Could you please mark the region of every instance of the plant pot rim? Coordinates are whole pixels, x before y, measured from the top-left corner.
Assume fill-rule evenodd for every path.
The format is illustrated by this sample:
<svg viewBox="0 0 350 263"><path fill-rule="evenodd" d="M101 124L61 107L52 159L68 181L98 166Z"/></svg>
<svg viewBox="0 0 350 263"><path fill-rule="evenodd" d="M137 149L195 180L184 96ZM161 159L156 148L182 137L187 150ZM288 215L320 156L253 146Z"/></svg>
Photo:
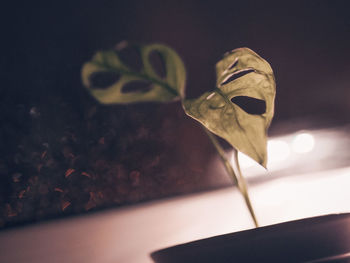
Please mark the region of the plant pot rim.
<svg viewBox="0 0 350 263"><path fill-rule="evenodd" d="M279 262L350 262L350 213L342 213L340 214L332 214L301 219L286 222L217 236L194 241L159 250L152 253L151 256L154 261L160 263L167 262ZM339 261L339 257L346 255L349 261Z"/></svg>

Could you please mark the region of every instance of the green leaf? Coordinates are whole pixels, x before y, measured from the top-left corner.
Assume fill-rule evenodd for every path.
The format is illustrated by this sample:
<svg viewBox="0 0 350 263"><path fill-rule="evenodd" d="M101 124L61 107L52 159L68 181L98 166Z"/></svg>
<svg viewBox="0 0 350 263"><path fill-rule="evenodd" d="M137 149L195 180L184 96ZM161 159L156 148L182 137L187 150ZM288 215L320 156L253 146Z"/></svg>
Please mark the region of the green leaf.
<svg viewBox="0 0 350 263"><path fill-rule="evenodd" d="M186 76L184 64L181 59L174 50L164 45L158 44L140 45L134 46L140 55L142 66L141 70L135 70L126 65L121 58L119 49L110 50L97 52L90 61L84 64L82 68L82 80L84 85L90 92L100 103L107 104L117 103L122 104L151 101L160 102L172 101L184 97ZM165 71L165 77L160 76L152 65L150 58L152 52L158 52L164 63ZM95 84L93 80L97 75L110 75L108 84L102 88ZM149 84L148 90L126 90L127 85L140 83ZM114 74L114 78L110 78Z"/></svg>
<svg viewBox="0 0 350 263"><path fill-rule="evenodd" d="M275 82L273 72L269 64L264 59L248 48L239 48L225 54L223 59L218 62L216 66L217 81L215 90L211 92L207 92L198 98L184 101L184 107L186 114L195 119L205 126L210 131L228 141L232 146L250 157L266 168L267 158L267 130L273 117L274 112ZM263 112L251 114L249 109L245 109L246 105L242 105L238 102L242 98L249 102L250 101L266 105Z"/></svg>

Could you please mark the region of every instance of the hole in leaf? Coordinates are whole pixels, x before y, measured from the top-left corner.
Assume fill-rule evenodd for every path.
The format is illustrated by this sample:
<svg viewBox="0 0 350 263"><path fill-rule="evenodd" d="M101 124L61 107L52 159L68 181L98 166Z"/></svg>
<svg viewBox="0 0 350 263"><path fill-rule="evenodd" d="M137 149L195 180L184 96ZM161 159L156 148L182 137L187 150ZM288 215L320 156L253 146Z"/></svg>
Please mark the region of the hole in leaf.
<svg viewBox="0 0 350 263"><path fill-rule="evenodd" d="M143 63L142 62L141 56L139 51L136 47L132 46L128 46L118 51L117 52L117 53L119 57L126 66L135 71L140 71L142 68Z"/></svg>
<svg viewBox="0 0 350 263"><path fill-rule="evenodd" d="M234 62L230 65L229 66L227 69L227 70L231 70L232 69L236 66L238 62L238 58L236 58Z"/></svg>
<svg viewBox="0 0 350 263"><path fill-rule="evenodd" d="M164 58L162 56L160 52L156 51L152 51L149 56L149 60L154 70L158 75L159 77L164 78L166 77L166 70Z"/></svg>
<svg viewBox="0 0 350 263"><path fill-rule="evenodd" d="M145 93L151 90L152 88L152 83L151 81L135 80L137 81L133 81L129 82L123 86L121 91L124 93L141 92Z"/></svg>
<svg viewBox="0 0 350 263"><path fill-rule="evenodd" d="M252 72L254 72L254 69L243 69L245 70L240 70L235 72L227 77L221 84L222 85L224 85L237 79L238 78L243 77L243 76Z"/></svg>
<svg viewBox="0 0 350 263"><path fill-rule="evenodd" d="M120 78L120 74L114 72L108 71L103 71L99 72L96 72L91 75L90 75L89 79L92 85L92 88L104 89L107 88L117 82Z"/></svg>
<svg viewBox="0 0 350 263"><path fill-rule="evenodd" d="M250 114L256 115L260 115L265 113L266 111L266 104L264 100L262 100L250 97L244 96L239 96L232 98L231 101L232 102L238 106L246 112Z"/></svg>

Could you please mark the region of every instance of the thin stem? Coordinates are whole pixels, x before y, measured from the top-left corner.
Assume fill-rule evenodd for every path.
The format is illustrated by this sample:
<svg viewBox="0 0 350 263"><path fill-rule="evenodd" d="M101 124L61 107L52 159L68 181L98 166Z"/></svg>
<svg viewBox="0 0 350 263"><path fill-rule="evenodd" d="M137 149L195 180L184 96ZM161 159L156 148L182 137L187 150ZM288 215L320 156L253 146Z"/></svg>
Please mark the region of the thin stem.
<svg viewBox="0 0 350 263"><path fill-rule="evenodd" d="M218 141L210 131L209 131L204 127L203 127L209 138L212 143L217 151L224 165L226 170L232 178L234 181L234 185L235 183L238 187L239 185L239 183L238 178L233 169L230 163L227 159L224 151Z"/></svg>
<svg viewBox="0 0 350 263"><path fill-rule="evenodd" d="M236 174L231 164L227 158L225 152L214 135L203 126L204 131L205 131L218 153L222 161L227 172L231 177L236 185L243 196L251 216L253 220L256 227L258 227L259 226L252 206L250 200L248 192L246 183L241 173L240 168L238 162L238 157L236 160L236 154L237 152L234 148L235 154L235 161L239 175L239 178Z"/></svg>
<svg viewBox="0 0 350 263"><path fill-rule="evenodd" d="M245 199L246 204L249 210L254 222L255 226L258 227L259 225L253 208L249 197L247 184L245 179L241 172L241 171L238 158L238 151L235 149L233 149L234 153L234 159L235 165L237 169L239 178L238 180L239 182L239 188L241 192Z"/></svg>

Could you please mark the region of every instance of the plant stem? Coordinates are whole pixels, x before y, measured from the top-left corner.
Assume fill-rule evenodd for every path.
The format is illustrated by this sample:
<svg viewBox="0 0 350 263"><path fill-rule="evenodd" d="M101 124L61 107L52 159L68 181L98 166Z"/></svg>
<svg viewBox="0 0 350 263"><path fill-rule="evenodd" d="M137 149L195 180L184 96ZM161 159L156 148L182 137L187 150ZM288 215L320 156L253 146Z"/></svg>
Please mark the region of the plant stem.
<svg viewBox="0 0 350 263"><path fill-rule="evenodd" d="M245 179L241 172L241 171L238 158L238 151L234 148L233 147L234 154L234 158L235 166L236 166L239 178L238 177L239 184L239 188L245 200L247 206L253 219L255 226L258 227L258 222L253 209L249 196L247 184Z"/></svg>
<svg viewBox="0 0 350 263"><path fill-rule="evenodd" d="M236 185L243 196L248 209L256 227L258 227L259 226L250 200L248 192L247 185L243 176L242 175L239 164L238 159L238 153L236 149L234 149L234 160L238 171L239 177L236 174L231 164L227 158L225 152L220 144L213 134L203 126L203 128L217 151L222 161L227 172L231 177Z"/></svg>

